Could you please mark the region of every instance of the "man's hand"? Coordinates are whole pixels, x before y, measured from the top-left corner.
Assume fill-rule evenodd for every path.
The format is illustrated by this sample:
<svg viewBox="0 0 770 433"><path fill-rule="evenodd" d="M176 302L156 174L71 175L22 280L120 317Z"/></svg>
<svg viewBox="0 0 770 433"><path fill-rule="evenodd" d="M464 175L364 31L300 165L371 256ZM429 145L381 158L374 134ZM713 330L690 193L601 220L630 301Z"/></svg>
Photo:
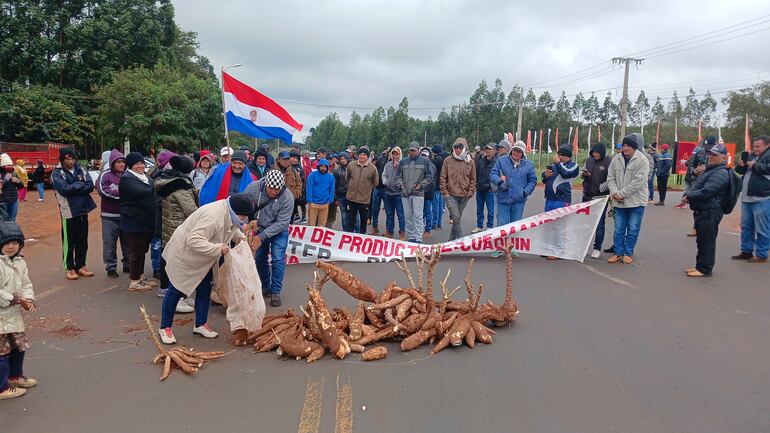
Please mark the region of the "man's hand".
<svg viewBox="0 0 770 433"><path fill-rule="evenodd" d="M700 165L699 165L695 168L694 173L697 175L699 175L705 171L706 166L702 164Z"/></svg>
<svg viewBox="0 0 770 433"><path fill-rule="evenodd" d="M223 256L228 254L230 250L229 246L224 244L222 244L221 249L221 255Z"/></svg>
<svg viewBox="0 0 770 433"><path fill-rule="evenodd" d="M624 199L624 197L617 192L612 194L612 199L616 201L622 202Z"/></svg>
<svg viewBox="0 0 770 433"><path fill-rule="evenodd" d="M753 169L753 165L754 165L756 160L752 160L750 161L749 161L745 164L747 165L749 169Z"/></svg>
<svg viewBox="0 0 770 433"><path fill-rule="evenodd" d="M747 165L747 163L743 161L742 157L737 159L737 164L739 167L743 167Z"/></svg>
<svg viewBox="0 0 770 433"><path fill-rule="evenodd" d="M20 299L19 300L19 304L26 310L32 312L37 311L37 307L33 299L22 298Z"/></svg>
<svg viewBox="0 0 770 433"><path fill-rule="evenodd" d="M582 176L585 177L590 177L591 175L591 173L587 170L584 169L582 173Z"/></svg>
<svg viewBox="0 0 770 433"><path fill-rule="evenodd" d="M500 180L503 182L506 182L507 180L507 179L505 175L501 175L503 176L500 176Z"/></svg>
<svg viewBox="0 0 770 433"><path fill-rule="evenodd" d="M682 203L687 204L689 204L689 200L687 196L686 195L682 197Z"/></svg>
<svg viewBox="0 0 770 433"><path fill-rule="evenodd" d="M421 189L421 185L419 184L418 183L415 187L415 191L419 190Z"/></svg>
<svg viewBox="0 0 770 433"><path fill-rule="evenodd" d="M546 179L550 178L553 174L553 172L550 168L550 167L545 169L544 175Z"/></svg>

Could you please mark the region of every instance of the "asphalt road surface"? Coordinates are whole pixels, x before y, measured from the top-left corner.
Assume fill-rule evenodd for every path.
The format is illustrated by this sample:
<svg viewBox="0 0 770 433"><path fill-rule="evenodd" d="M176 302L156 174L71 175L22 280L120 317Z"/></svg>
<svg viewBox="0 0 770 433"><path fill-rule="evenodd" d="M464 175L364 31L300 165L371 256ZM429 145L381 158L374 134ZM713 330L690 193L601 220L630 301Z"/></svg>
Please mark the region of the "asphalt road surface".
<svg viewBox="0 0 770 433"><path fill-rule="evenodd" d="M647 208L634 265L608 265L605 260L551 262L528 255L514 261L515 294L522 312L516 325L499 330L492 345L450 348L431 358L426 347L402 354L394 343L386 360L364 364L356 353L341 362L328 357L312 365L230 346L223 307L211 308L210 323L223 334L216 340L204 340L191 336L191 315L177 315L176 335L180 343L203 349L235 351L189 378L178 371L161 384L161 368L150 363L156 352L141 325L138 307L144 303L155 316L160 315L160 300L152 293L127 293L127 278L107 279L101 267L100 226L92 225L89 264L98 276L69 283L63 276L58 235L52 234L24 248L42 312L26 316L33 347L28 351L25 372L41 382L23 398L0 402L0 431L31 433L56 432L462 432L477 431L555 433L648 432L740 433L770 431L770 313L770 266L731 262L729 256L739 249L735 216L722 222L714 277L706 279L686 279L682 270L694 264L695 240L684 236L691 224L691 213L671 207L680 194L672 193L669 206ZM478 258L474 281L486 283L485 295L501 301L505 283L503 259ZM307 299L302 285L313 277L311 265L290 266L284 286L284 305L297 307ZM392 279L405 280L393 264L350 264L344 266L379 289ZM464 273L466 258L444 258L437 274L452 266L456 286ZM353 305L349 297L331 283L323 291L330 305ZM542 189L527 205L527 216L542 210ZM475 226L475 204L469 204L463 224L467 232ZM433 241L447 239L448 223Z"/></svg>

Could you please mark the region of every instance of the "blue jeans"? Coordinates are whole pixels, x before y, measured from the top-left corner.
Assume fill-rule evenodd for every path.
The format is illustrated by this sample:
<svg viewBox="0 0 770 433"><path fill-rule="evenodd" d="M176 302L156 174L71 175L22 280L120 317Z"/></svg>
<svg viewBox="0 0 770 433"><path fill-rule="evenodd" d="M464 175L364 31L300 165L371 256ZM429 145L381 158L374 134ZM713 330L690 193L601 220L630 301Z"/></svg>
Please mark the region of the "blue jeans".
<svg viewBox="0 0 770 433"><path fill-rule="evenodd" d="M207 323L207 319L210 303L210 297L212 286L213 272L210 270L198 285L195 290L195 327L200 327ZM170 281L162 303L162 314L160 328L164 329L172 326L176 307L179 301L186 296L172 285Z"/></svg>
<svg viewBox="0 0 770 433"><path fill-rule="evenodd" d="M36 185L37 190L39 195L39 199L42 200L44 199L44 192L45 184L42 182L38 182Z"/></svg>
<svg viewBox="0 0 770 433"><path fill-rule="evenodd" d="M262 284L262 290L271 294L279 295L281 291L283 283L285 267L285 255L288 243L288 229L283 231L263 241L261 245L256 252L255 257L255 261L260 280ZM268 254L271 258L268 264Z"/></svg>
<svg viewBox="0 0 770 433"><path fill-rule="evenodd" d="M372 194L372 199L370 208L371 214L370 216L371 220L372 227L377 227L378 223L381 206L386 194L385 191L374 187Z"/></svg>
<svg viewBox="0 0 770 433"><path fill-rule="evenodd" d="M433 225L433 228L442 228L442 223L444 211L444 200L440 190L437 188L434 192L433 215L432 221Z"/></svg>
<svg viewBox="0 0 770 433"><path fill-rule="evenodd" d="M484 229L484 210L485 204L487 209L487 228L494 228L495 204L494 194L492 191L482 192L476 191L476 203L477 207L476 214L477 218L476 227L480 229Z"/></svg>
<svg viewBox="0 0 770 433"><path fill-rule="evenodd" d="M748 253L754 253L758 257L767 259L770 245L770 199L764 201L750 203L742 202L741 227L741 252Z"/></svg>
<svg viewBox="0 0 770 433"><path fill-rule="evenodd" d="M18 212L18 201L16 201L12 203L2 203L2 205L9 217L9 220L15 222Z"/></svg>
<svg viewBox="0 0 770 433"><path fill-rule="evenodd" d="M17 379L23 376L23 363L25 352L19 350L14 346L12 344L12 350L8 355L0 356L0 392L2 392L9 388L8 383L9 378Z"/></svg>
<svg viewBox="0 0 770 433"><path fill-rule="evenodd" d="M522 219L526 202L510 203L501 203L497 202L497 226L503 226L516 221Z"/></svg>
<svg viewBox="0 0 770 433"><path fill-rule="evenodd" d="M161 265L162 241L161 237L157 235L154 235L151 242L151 260L153 272L159 272Z"/></svg>
<svg viewBox="0 0 770 433"><path fill-rule="evenodd" d="M433 217L433 206L434 200L425 200L424 203L423 210L424 228L424 232L429 233L431 232L433 223L432 219Z"/></svg>
<svg viewBox="0 0 770 433"><path fill-rule="evenodd" d="M386 194L384 204L385 204L386 218L386 231L390 233L394 233L395 221L395 215L398 215L399 225L399 232L405 232L405 219L403 205L400 195L394 195Z"/></svg>
<svg viewBox="0 0 770 433"><path fill-rule="evenodd" d="M546 199L544 209L545 212L565 207L570 205L570 203L557 200Z"/></svg>
<svg viewBox="0 0 770 433"><path fill-rule="evenodd" d="M635 247L638 239L645 207L643 206L629 208L624 208L614 207L614 214L615 225L614 240L615 255L620 256L633 256Z"/></svg>
<svg viewBox="0 0 770 433"><path fill-rule="evenodd" d="M346 232L350 232L348 221L348 213L347 202L346 198L343 196L337 198L339 210L341 221L342 230Z"/></svg>

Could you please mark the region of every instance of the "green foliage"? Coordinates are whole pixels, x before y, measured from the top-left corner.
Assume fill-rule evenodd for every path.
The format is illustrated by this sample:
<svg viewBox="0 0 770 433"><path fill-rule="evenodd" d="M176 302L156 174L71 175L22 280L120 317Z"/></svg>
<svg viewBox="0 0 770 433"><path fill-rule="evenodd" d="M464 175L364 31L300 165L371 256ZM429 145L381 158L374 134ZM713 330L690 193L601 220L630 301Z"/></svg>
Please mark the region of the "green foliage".
<svg viewBox="0 0 770 433"><path fill-rule="evenodd" d="M172 68L165 64L159 64L151 69L140 67L116 73L111 83L101 88L97 94L99 105L97 112L99 119L99 130L106 144L117 146L127 137L131 140L132 147L147 151L151 146L167 148L176 151L194 150L212 143L216 148L222 141L223 131L221 116L221 95L217 82Z"/></svg>
<svg viewBox="0 0 770 433"><path fill-rule="evenodd" d="M745 131L745 116L748 112L750 119L750 133L752 137L756 135L770 133L770 82L763 82L752 87L735 92L731 92L723 99L723 103L729 105L726 114L726 127L723 131L723 136L725 140L743 144Z"/></svg>

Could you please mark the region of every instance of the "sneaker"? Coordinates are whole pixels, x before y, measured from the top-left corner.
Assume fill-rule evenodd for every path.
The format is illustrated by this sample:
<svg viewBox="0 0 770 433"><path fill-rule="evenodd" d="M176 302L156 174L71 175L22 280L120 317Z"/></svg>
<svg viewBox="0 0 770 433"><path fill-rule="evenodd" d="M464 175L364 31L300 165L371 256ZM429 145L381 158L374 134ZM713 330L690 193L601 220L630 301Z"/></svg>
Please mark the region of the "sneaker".
<svg viewBox="0 0 770 433"><path fill-rule="evenodd" d="M23 376L13 379L8 380L9 385L13 387L26 389L27 388L33 388L38 384L37 380Z"/></svg>
<svg viewBox="0 0 770 433"><path fill-rule="evenodd" d="M262 294L263 298L265 298L270 297L271 293L269 291L263 290L262 289Z"/></svg>
<svg viewBox="0 0 770 433"><path fill-rule="evenodd" d="M626 264L632 264L633 262L633 258L630 256L623 256L623 263Z"/></svg>
<svg viewBox="0 0 770 433"><path fill-rule="evenodd" d="M153 289L153 287L145 284L142 280L132 280L128 288L128 291L135 292L145 292L149 291Z"/></svg>
<svg viewBox="0 0 770 433"><path fill-rule="evenodd" d="M753 253L749 252L740 252L740 254L732 256L731 259L734 260L749 260L753 258Z"/></svg>
<svg viewBox="0 0 770 433"><path fill-rule="evenodd" d="M77 274L80 276L85 277L93 277L94 275L94 273L90 271L84 266L77 270Z"/></svg>
<svg viewBox="0 0 770 433"><path fill-rule="evenodd" d="M680 203L674 206L674 207L678 209L685 209L689 206L688 205L684 203Z"/></svg>
<svg viewBox="0 0 770 433"><path fill-rule="evenodd" d="M116 270L108 270L107 272L107 276L110 278L118 278L119 276L119 275Z"/></svg>
<svg viewBox="0 0 770 433"><path fill-rule="evenodd" d="M594 259L597 259L601 257L602 252L598 249L593 249L591 254L590 257Z"/></svg>
<svg viewBox="0 0 770 433"><path fill-rule="evenodd" d="M168 290L169 289L159 289L157 292L157 297L160 298L164 298Z"/></svg>
<svg viewBox="0 0 770 433"><path fill-rule="evenodd" d="M174 335L172 331L172 328L168 327L169 328L160 329L158 330L162 343L168 345L174 344L177 342Z"/></svg>
<svg viewBox="0 0 770 433"><path fill-rule="evenodd" d="M697 237L697 232L694 228L689 232L688 232L686 236L689 237Z"/></svg>
<svg viewBox="0 0 770 433"><path fill-rule="evenodd" d="M662 202L658 202L653 205L655 206L664 206L666 205Z"/></svg>
<svg viewBox="0 0 770 433"><path fill-rule="evenodd" d="M704 277L710 277L711 275L710 273L706 274L701 272L696 269L689 272L688 272L685 274L689 277L693 277L697 278Z"/></svg>
<svg viewBox="0 0 770 433"><path fill-rule="evenodd" d="M423 234L423 238L426 239L430 239L431 237L431 232L426 232Z"/></svg>
<svg viewBox="0 0 770 433"><path fill-rule="evenodd" d="M684 270L685 274L697 271L697 269L693 267L694 268L688 268Z"/></svg>
<svg viewBox="0 0 770 433"><path fill-rule="evenodd" d="M766 263L768 262L768 258L757 257L753 257L749 259L746 261L749 263Z"/></svg>
<svg viewBox="0 0 770 433"><path fill-rule="evenodd" d="M393 232L387 231L386 231L384 235L384 237L389 238L393 238L394 234Z"/></svg>
<svg viewBox="0 0 770 433"><path fill-rule="evenodd" d="M272 294L270 298L270 305L273 307L280 307L282 303L281 300L280 296L277 294Z"/></svg>
<svg viewBox="0 0 770 433"><path fill-rule="evenodd" d="M177 305L174 312L182 314L190 313L194 312L194 307L191 306L187 304L184 300L185 299L180 299L177 304Z"/></svg>
<svg viewBox="0 0 770 433"><path fill-rule="evenodd" d="M604 253L614 253L614 245L612 245L612 246L608 248L603 250Z"/></svg>
<svg viewBox="0 0 770 433"><path fill-rule="evenodd" d="M380 233L377 226L374 226L371 228L370 235L379 235Z"/></svg>
<svg viewBox="0 0 770 433"><path fill-rule="evenodd" d="M199 336L212 339L217 337L218 333L214 331L210 328L208 324L201 325L203 326L193 328L193 335Z"/></svg>
<svg viewBox="0 0 770 433"><path fill-rule="evenodd" d="M41 199L36 200L39 202L43 202L45 200Z"/></svg>
<svg viewBox="0 0 770 433"><path fill-rule="evenodd" d="M304 218L300 219L299 224L307 224L308 221L307 221L306 217L302 217Z"/></svg>
<svg viewBox="0 0 770 433"><path fill-rule="evenodd" d="M401 231L399 233L399 240L404 241L405 239L405 233Z"/></svg>
<svg viewBox="0 0 770 433"><path fill-rule="evenodd" d="M65 278L67 278L69 280L75 280L79 279L78 273L74 270L68 270L65 274Z"/></svg>
<svg viewBox="0 0 770 433"><path fill-rule="evenodd" d="M478 233L484 230L482 229L484 228L475 227L477 228L475 228L470 232L473 234Z"/></svg>
<svg viewBox="0 0 770 433"><path fill-rule="evenodd" d="M152 288L155 288L159 286L159 284L153 280L141 278L140 280L143 284L148 286Z"/></svg>
<svg viewBox="0 0 770 433"><path fill-rule="evenodd" d="M20 388L10 387L4 391L0 393L0 400L5 399L9 399L19 397L23 395L27 392L26 389Z"/></svg>
<svg viewBox="0 0 770 433"><path fill-rule="evenodd" d="M611 264L612 264L620 262L622 259L622 257L617 255L613 255L606 261Z"/></svg>

